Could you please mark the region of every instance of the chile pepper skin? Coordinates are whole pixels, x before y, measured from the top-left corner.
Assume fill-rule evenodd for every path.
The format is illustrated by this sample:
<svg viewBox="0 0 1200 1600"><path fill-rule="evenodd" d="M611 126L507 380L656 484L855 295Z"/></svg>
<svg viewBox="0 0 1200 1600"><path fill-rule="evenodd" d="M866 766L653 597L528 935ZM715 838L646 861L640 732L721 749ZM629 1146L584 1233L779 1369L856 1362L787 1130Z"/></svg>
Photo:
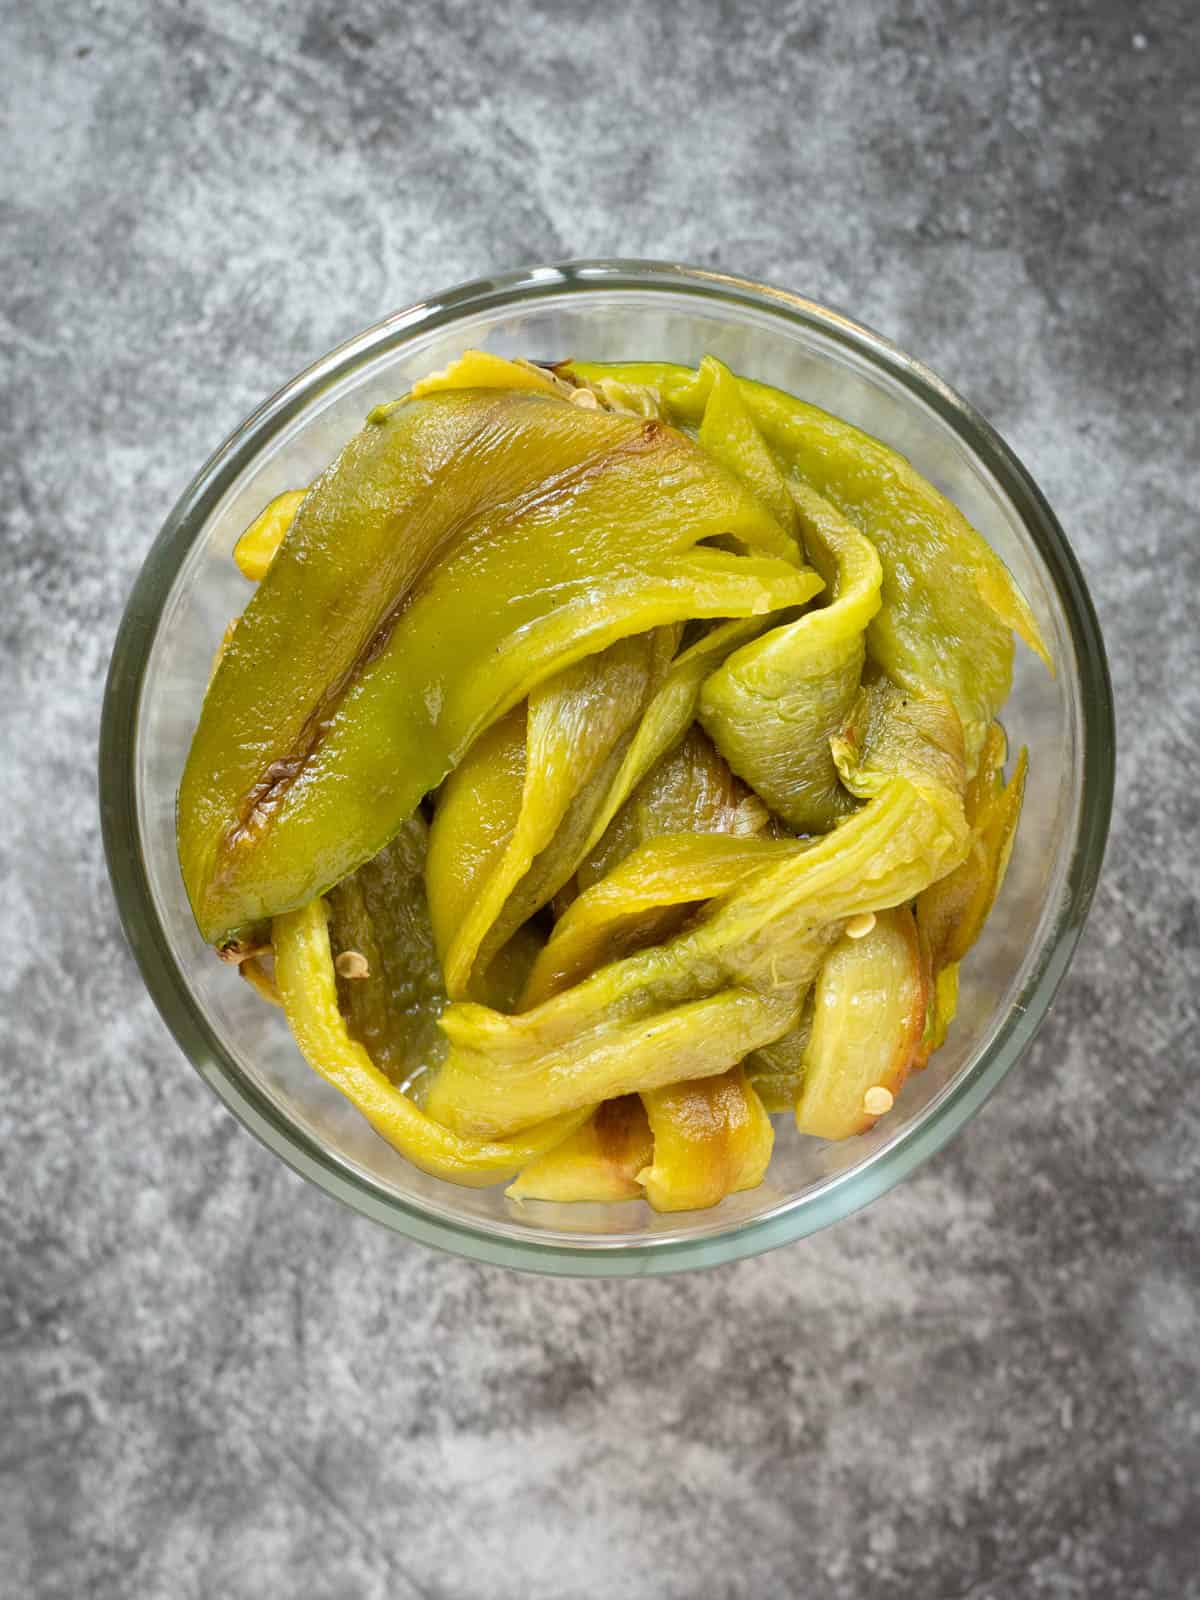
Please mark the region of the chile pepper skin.
<svg viewBox="0 0 1200 1600"><path fill-rule="evenodd" d="M760 615L810 598L822 585L816 574L766 551L779 543L779 526L755 498L684 435L661 422L582 408L535 390L441 391L382 410L310 489L228 643L205 700L178 796L178 842L184 880L202 935L217 944L245 925L308 902L379 851L417 804L462 758L473 739L545 678L620 639L689 618ZM696 546L718 536L733 536L738 550Z"/></svg>

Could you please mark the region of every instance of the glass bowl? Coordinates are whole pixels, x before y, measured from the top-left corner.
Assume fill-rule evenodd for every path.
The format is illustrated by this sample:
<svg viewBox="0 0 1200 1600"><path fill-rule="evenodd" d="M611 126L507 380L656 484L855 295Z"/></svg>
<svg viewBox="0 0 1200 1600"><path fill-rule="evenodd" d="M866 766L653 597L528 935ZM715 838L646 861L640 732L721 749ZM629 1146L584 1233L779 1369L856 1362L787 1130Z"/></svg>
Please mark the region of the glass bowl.
<svg viewBox="0 0 1200 1600"><path fill-rule="evenodd" d="M225 441L193 480L165 524L136 582L116 642L104 703L100 750L101 809L109 867L127 935L151 994L184 1053L237 1117L289 1165L330 1193L409 1237L485 1262L560 1274L640 1275L727 1262L803 1237L879 1197L943 1145L976 1112L1028 1046L1066 969L1097 880L1111 807L1114 746L1111 694L1101 638L1085 585L1059 525L1030 476L992 428L939 378L874 332L803 297L715 272L650 262L601 261L542 267L471 283L410 307L346 343L279 391ZM657 358L692 364L712 352L736 370L801 395L886 440L950 496L1005 560L1031 602L1058 666L1053 678L1019 646L1014 689L1003 715L1013 746L1029 746L1030 773L1024 813L1004 890L981 940L964 965L960 1009L948 1042L870 1134L836 1145L803 1138L781 1117L775 1153L764 1185L703 1212L658 1216L642 1203L570 1206L506 1201L502 1186L480 1191L450 1186L413 1169L302 1061L278 1012L263 1005L199 939L175 859L175 794L217 643L248 595L230 557L235 538L273 495L309 481L359 428L369 410L472 345L543 360Z"/></svg>

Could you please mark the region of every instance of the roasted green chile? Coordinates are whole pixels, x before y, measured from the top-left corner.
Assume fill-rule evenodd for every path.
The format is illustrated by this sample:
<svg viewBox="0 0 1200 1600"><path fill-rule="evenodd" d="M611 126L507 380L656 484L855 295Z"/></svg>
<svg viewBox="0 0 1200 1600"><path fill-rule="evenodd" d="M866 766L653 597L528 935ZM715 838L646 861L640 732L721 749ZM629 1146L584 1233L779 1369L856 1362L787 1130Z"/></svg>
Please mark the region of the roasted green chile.
<svg viewBox="0 0 1200 1600"><path fill-rule="evenodd" d="M788 1111L800 1133L835 1140L868 1130L943 1040L954 1016L959 966L994 906L1018 827L1027 758L1005 780L1006 740L996 719L1011 683L1014 631L1049 662L1029 609L1003 565L952 504L882 443L795 397L738 376L709 356L695 370L661 363L535 365L473 351L374 414L315 484L275 498L238 543L236 560L258 588L224 641L179 789L181 872L201 931L283 1010L305 1057L419 1168L458 1184L507 1182L514 1206L643 1200L662 1212L706 1207L763 1180L775 1138L769 1114Z"/></svg>

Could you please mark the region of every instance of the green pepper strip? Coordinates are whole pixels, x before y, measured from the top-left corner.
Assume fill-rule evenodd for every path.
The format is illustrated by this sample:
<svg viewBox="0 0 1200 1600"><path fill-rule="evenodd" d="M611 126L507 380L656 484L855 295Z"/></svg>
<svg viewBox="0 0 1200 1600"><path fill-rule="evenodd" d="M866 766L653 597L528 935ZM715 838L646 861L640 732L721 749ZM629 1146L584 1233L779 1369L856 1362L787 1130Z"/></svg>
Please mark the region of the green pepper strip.
<svg viewBox="0 0 1200 1600"><path fill-rule="evenodd" d="M329 893L330 937L335 958L345 952L358 951L369 965L366 976L338 979L339 1000L350 1034L367 1049L373 1061L395 1082L410 1087L413 1077L433 1069L444 1050L444 1037L436 1021L447 1000L430 924L424 877L429 828L419 811L405 822L387 847Z"/></svg>
<svg viewBox="0 0 1200 1600"><path fill-rule="evenodd" d="M794 532L797 515L783 471L764 439L745 400L737 379L724 364L712 357L705 357L698 372L698 388L707 385L698 438L699 445L743 482L770 511L781 528ZM776 547L775 553L800 561L799 548L790 539Z"/></svg>
<svg viewBox="0 0 1200 1600"><path fill-rule="evenodd" d="M883 567L882 605L868 632L868 652L897 682L916 691L926 687L946 693L963 721L969 774L973 772L987 728L1011 686L1013 631L1054 671L1032 611L1001 560L956 508L896 452L843 420L767 385L739 378L739 389L764 439L783 468L826 498L874 543ZM712 382L710 373L664 363L599 364L572 361L564 370L589 383L611 378L628 385L652 386L661 398L663 412L676 426L700 427Z"/></svg>
<svg viewBox="0 0 1200 1600"><path fill-rule="evenodd" d="M646 709L579 854L576 866L592 853L624 803L659 760L676 748L694 721L704 679L731 653L762 632L764 623L762 618L740 619L714 627L675 659L662 685Z"/></svg>
<svg viewBox="0 0 1200 1600"><path fill-rule="evenodd" d="M804 832L823 832L853 808L853 799L839 782L828 740L844 721L858 690L865 656L865 630L880 606L881 565L872 544L823 499L801 484L792 486L809 556L826 580L830 601L734 652L703 684L699 709L701 723L729 764L789 826Z"/></svg>

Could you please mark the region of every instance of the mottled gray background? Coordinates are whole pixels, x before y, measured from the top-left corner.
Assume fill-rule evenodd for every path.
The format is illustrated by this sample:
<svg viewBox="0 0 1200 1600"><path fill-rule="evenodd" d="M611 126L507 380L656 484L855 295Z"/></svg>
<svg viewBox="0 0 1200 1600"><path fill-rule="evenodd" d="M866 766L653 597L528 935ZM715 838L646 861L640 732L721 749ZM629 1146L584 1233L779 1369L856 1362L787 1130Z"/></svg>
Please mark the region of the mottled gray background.
<svg viewBox="0 0 1200 1600"><path fill-rule="evenodd" d="M0 1593L42 1597L464 1597L920 1596L922 1600L1200 1595L1197 1274L1200 698L1196 335L1200 29L1195 2L869 5L383 5L382 0L2 1L0 203L2 787L4 1041L0 1477ZM806 1244L696 1278L596 1284L517 1277L435 1256L358 1219L298 1180L241 1131L184 1062L146 998L119 932L100 856L93 772L101 678L125 595L161 519L201 459L266 392L345 336L428 290L500 267L587 253L648 255L718 264L845 305L933 363L989 413L1045 485L1086 567L1111 647L1122 736L1115 835L1089 931L1038 1047L975 1125L890 1199Z"/></svg>

